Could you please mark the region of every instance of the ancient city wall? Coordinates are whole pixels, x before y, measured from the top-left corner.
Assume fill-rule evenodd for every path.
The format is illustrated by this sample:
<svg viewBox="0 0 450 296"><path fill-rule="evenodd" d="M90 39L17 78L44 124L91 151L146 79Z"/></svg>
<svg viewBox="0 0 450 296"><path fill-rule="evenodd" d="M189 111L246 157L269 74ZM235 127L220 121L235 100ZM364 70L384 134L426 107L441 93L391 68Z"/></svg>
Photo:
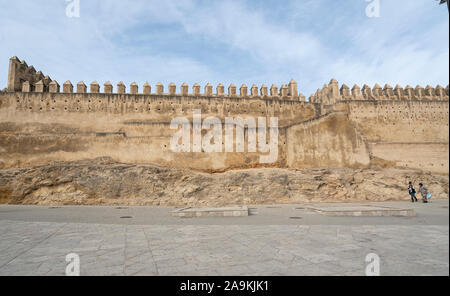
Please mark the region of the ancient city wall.
<svg viewBox="0 0 450 296"><path fill-rule="evenodd" d="M296 168L338 167L362 168L370 166L370 160L368 148L363 137L348 119L348 115L344 112L338 111L304 123L294 125L287 128L287 163L289 167Z"/></svg>
<svg viewBox="0 0 450 296"><path fill-rule="evenodd" d="M105 156L110 156L119 161L137 163L156 163L168 166L186 167L203 170L218 171L233 168L259 167L259 153L173 153L169 148L170 138L176 132L170 129L171 120L182 115L192 121L193 110L201 110L203 118L214 115L224 121L224 117L280 117L280 142L284 139L283 126L314 118L316 113L316 105L304 103L294 104L290 101L278 102L236 98L229 100L207 97L187 97L177 96L98 94L22 93L2 93L1 98L0 115L1 113L0 132L1 161L7 166L28 165L60 160L75 160ZM272 166L282 166L285 161L283 146L279 147L280 158Z"/></svg>
<svg viewBox="0 0 450 296"><path fill-rule="evenodd" d="M211 172L240 168L269 167L309 168L322 167L340 167L361 168L377 165L391 167L410 167L448 174L448 88L436 87L397 88L375 86L374 88L353 86L352 90L334 80L306 100L299 90L295 80L280 87L253 86L249 88L243 84L238 91L235 85L230 85L226 94L224 85L219 84L215 89L209 83L203 89L197 84L192 86L171 84L166 88L159 83L152 87L148 82L141 87L134 83L127 88L122 82L114 86L107 81L102 88L96 81L87 86L82 81L75 86L67 80L60 88L59 83L34 72L24 62L14 57L10 61L10 67L7 91L0 92L0 167L20 167L47 163L53 161L69 161L108 156L125 163L152 163L172 167L187 168ZM261 164L259 160L264 153L248 151L247 146L244 153L199 153L189 152L175 153L170 150L170 138L176 131L170 129L171 119L182 116L188 118L192 123L193 110L201 110L202 118L213 116L224 122L226 117L265 118L277 117L279 121L278 159L272 164ZM249 132L246 126L245 135L247 141Z"/></svg>
<svg viewBox="0 0 450 296"><path fill-rule="evenodd" d="M430 100L423 101L419 100L409 101L379 101L375 103L357 102L348 103L349 113L349 118L364 136L370 150L372 158L385 161L403 167L416 168L444 173L449 173L449 145L448 141L449 133L449 109L448 101Z"/></svg>

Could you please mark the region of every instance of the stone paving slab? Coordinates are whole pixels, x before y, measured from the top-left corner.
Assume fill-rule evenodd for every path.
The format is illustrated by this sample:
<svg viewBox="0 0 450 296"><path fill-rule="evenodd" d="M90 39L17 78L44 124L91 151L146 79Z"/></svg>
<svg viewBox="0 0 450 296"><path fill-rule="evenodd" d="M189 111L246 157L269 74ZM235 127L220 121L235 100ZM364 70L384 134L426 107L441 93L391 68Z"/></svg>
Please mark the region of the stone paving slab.
<svg viewBox="0 0 450 296"><path fill-rule="evenodd" d="M350 204L350 206L369 206L413 209L418 214L414 217L328 217L306 209L305 205L267 205L251 206L249 216L243 217L207 217L200 219L182 219L170 216L173 208L147 207L63 207L56 209L31 206L0 206L0 275L64 275L67 264L64 257L70 253L79 254L81 262L81 275L226 275L364 275L366 266L365 258L368 253L377 253L381 261L381 275L449 275L449 221L448 200L437 200L430 204L406 203L369 203ZM349 207L349 204L319 204L328 208ZM133 219L120 219L130 215Z"/></svg>
<svg viewBox="0 0 450 296"><path fill-rule="evenodd" d="M423 225L419 226L385 225L240 225L126 225L30 222L0 220L0 275L49 275L64 276L66 265L65 256L71 252L80 255L81 275L199 275L203 276L214 275L346 275L365 275L366 254L377 253L381 261L381 275L449 275L449 225Z"/></svg>

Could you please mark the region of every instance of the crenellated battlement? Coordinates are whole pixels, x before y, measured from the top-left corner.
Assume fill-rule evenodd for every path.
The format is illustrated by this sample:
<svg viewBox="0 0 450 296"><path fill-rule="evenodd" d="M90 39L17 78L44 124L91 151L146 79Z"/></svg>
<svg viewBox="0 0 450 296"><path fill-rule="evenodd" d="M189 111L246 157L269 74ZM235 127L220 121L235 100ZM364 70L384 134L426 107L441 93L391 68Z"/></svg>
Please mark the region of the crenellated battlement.
<svg viewBox="0 0 450 296"><path fill-rule="evenodd" d="M41 71L36 71L33 66L28 66L26 62L19 59L15 56L10 59L8 77L7 92L18 92L22 91L27 92L36 91L40 92L49 91L49 87L52 80L49 76L44 75Z"/></svg>
<svg viewBox="0 0 450 296"><path fill-rule="evenodd" d="M264 84L260 87L253 84L251 88L244 84L241 85L238 93L237 88L234 84L230 84L226 94L224 85L220 83L214 88L209 82L204 86L203 91L201 86L196 83L190 88L185 82L178 88L174 83L170 83L167 88L160 82L156 83L154 90L148 81L140 88L136 82L131 83L127 92L127 86L121 81L114 87L110 81L104 83L102 92L100 84L97 81L91 82L88 87L82 80L74 86L71 81L66 81L63 85L62 90L58 81L54 81L48 76L44 76L40 71L36 72L32 66L28 67L25 61L21 61L16 57L10 59L7 92L42 93L92 93L144 95L149 95L154 94L164 96L185 96L208 97L229 97L254 98L287 100L305 102L307 97L298 92L298 85L296 81L292 80L287 85L283 85L279 88L273 84L270 90Z"/></svg>
<svg viewBox="0 0 450 296"><path fill-rule="evenodd" d="M46 84L42 81L33 84L27 81L22 83L21 93L64 93L68 94L72 93L83 94L93 93L94 94L119 94L142 95L177 96L193 96L197 97L244 98L275 99L305 102L307 98L302 94L295 95L291 90L288 85L283 85L278 93L278 87L273 86L269 95L267 86L263 85L259 88L254 84L250 89L244 84L240 87L238 93L236 86L232 83L228 88L228 92L225 94L225 88L223 84L216 85L215 92L213 86L209 83L202 88L198 83L194 84L190 90L188 84L184 83L178 88L176 84L170 83L167 88L160 82L153 87L147 82L141 87L135 82L131 83L128 88L123 82L119 82L115 88L109 81L103 84L103 90L98 82L94 81L87 86L82 80L74 86L71 81L66 81L63 85L62 89L57 81L52 81Z"/></svg>
<svg viewBox="0 0 450 296"><path fill-rule="evenodd" d="M221 83L216 86L215 91L213 86L209 82L204 86L202 92L202 87L196 83L190 88L185 82L178 88L176 84L171 83L166 87L160 82L156 83L154 90L148 81L141 87L135 82L131 83L128 89L126 85L121 81L114 87L110 81L104 83L102 92L100 84L97 81L91 82L88 87L82 80L74 86L71 81L66 81L63 85L62 90L58 81L54 81L48 76L44 76L40 71L36 73L33 67L28 67L25 61L21 61L16 57L12 57L10 61L7 92L40 93L76 93L81 94L92 93L144 95L179 96L212 97L231 97L271 99L287 100L305 102L307 97L298 92L298 85L296 81L292 80L287 85L283 85L279 88L273 85L269 92L267 86L263 85L259 87L253 84L251 88L244 84L240 86L238 93L236 85L232 84L228 87L228 92L225 94L225 86Z"/></svg>
<svg viewBox="0 0 450 296"><path fill-rule="evenodd" d="M81 81L74 86L71 81L65 81L61 88L59 83L44 75L41 71L37 72L33 66L28 66L25 61L21 61L16 57L12 57L10 61L7 92L37 93L47 93L108 94L152 95L176 97L241 98L264 99L314 103L324 105L333 105L340 101L383 100L449 100L449 85L445 88L439 85L433 87L429 85L424 88L418 85L414 88L408 85L404 88L398 85L394 87L387 84L382 87L377 83L372 87L367 85L359 86L355 84L352 88L344 84L340 86L337 80L333 79L309 97L308 102L304 95L299 92L297 82L293 79L288 83L279 87L274 84L269 88L265 85L258 86L254 84L249 88L245 83L238 87L232 83L228 87L226 93L224 85L220 83L215 87L208 82L204 87L197 83L190 87L185 83L179 86L171 82L166 88L160 81L153 86L148 81L141 87L135 82L131 83L128 88L121 80L115 87L110 81L104 82L103 89L96 80L88 85Z"/></svg>
<svg viewBox="0 0 450 296"><path fill-rule="evenodd" d="M376 83L373 88L364 84L362 88L356 84L350 89L347 85L343 84L340 88L338 82L334 79L332 79L329 84L325 84L322 89L318 89L315 94L311 95L309 98L309 102L320 103L326 105L331 105L341 101L381 100L434 100L438 100L449 101L449 85L445 88L439 85L433 88L433 87L429 85L424 88L419 85L414 88L408 85L404 88L397 84L394 88L388 84L383 87Z"/></svg>

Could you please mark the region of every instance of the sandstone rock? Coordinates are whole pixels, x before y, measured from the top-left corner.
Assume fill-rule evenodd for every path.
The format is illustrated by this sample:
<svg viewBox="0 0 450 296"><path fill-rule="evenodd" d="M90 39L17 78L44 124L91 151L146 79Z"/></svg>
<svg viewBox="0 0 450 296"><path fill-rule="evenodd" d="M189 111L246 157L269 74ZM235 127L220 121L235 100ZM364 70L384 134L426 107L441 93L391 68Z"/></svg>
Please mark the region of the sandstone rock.
<svg viewBox="0 0 450 296"><path fill-rule="evenodd" d="M57 163L30 168L10 169L0 169L0 203L48 205L135 205L190 206L221 206L237 204L263 204L286 203L332 202L410 200L406 187L409 180L416 183L424 182L430 190L434 198L448 198L449 188L448 175L432 174L416 170L396 169L364 169L360 170L346 169L256 169L229 171L224 173L210 174L180 169L176 169L151 165L138 165L118 163L109 158L101 158L93 160Z"/></svg>

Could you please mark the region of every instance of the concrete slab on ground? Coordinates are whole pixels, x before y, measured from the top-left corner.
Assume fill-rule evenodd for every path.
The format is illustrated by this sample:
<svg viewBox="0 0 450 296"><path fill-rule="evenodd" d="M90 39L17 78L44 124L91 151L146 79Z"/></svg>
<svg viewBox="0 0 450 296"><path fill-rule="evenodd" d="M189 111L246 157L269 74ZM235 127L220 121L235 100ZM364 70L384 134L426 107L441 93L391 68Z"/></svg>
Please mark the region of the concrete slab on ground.
<svg viewBox="0 0 450 296"><path fill-rule="evenodd" d="M334 206L326 205L307 206L305 208L316 212L322 215L329 216L338 216L371 217L387 217L391 216L404 217L413 217L417 215L414 209L409 208L401 208L381 206L371 205L352 205L348 204L344 206L340 205L339 206L335 205Z"/></svg>
<svg viewBox="0 0 450 296"><path fill-rule="evenodd" d="M200 217L243 217L249 215L248 206L236 206L234 207L224 207L220 208L204 207L189 207L178 209L172 212L172 216L177 217L187 218Z"/></svg>

